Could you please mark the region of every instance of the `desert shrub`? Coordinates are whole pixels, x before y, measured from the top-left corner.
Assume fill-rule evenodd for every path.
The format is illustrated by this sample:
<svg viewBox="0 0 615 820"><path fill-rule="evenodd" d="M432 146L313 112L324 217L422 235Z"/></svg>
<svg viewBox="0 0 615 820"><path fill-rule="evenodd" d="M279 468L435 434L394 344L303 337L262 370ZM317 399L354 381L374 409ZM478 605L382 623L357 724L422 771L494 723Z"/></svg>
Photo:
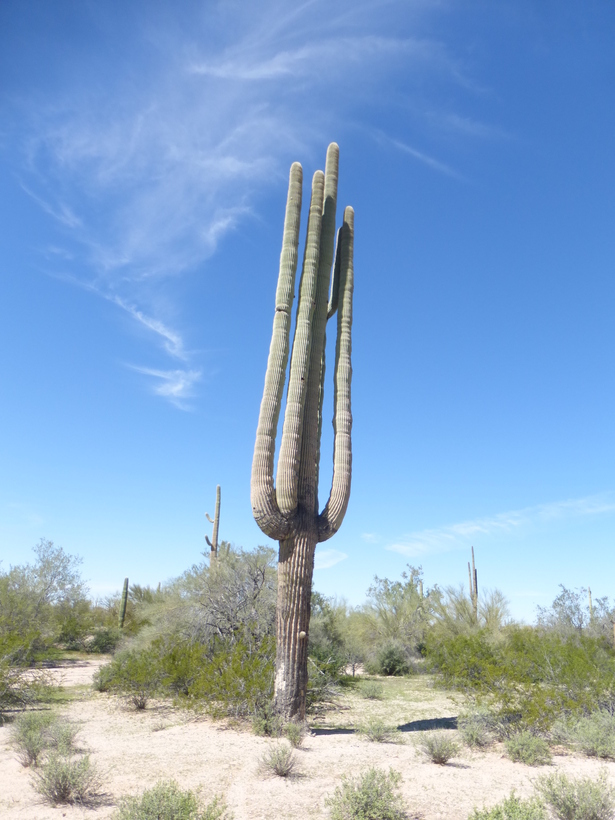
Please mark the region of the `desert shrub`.
<svg viewBox="0 0 615 820"><path fill-rule="evenodd" d="M197 798L192 791L182 791L175 781L159 782L159 783L138 797L125 797L120 801L118 810L113 814L113 820L231 820L232 816L228 811L224 803L220 798L215 798L201 811Z"/></svg>
<svg viewBox="0 0 615 820"><path fill-rule="evenodd" d="M254 733L259 736L278 737L282 734L283 723L280 717L273 708L272 702L264 702L254 713L252 717L252 729Z"/></svg>
<svg viewBox="0 0 615 820"><path fill-rule="evenodd" d="M384 696L384 690L382 684L376 681L368 680L361 684L360 692L363 697L369 700L381 700Z"/></svg>
<svg viewBox="0 0 615 820"><path fill-rule="evenodd" d="M35 787L40 794L53 805L61 803L76 803L85 804L94 800L100 788L101 782L98 773L90 763L89 757L85 756L75 760L57 753L53 753L35 774Z"/></svg>
<svg viewBox="0 0 615 820"><path fill-rule="evenodd" d="M555 633L545 633L527 627L510 629L495 643L485 631L450 637L435 637L428 642L427 652L432 669L439 673L444 685L461 690L474 697L487 699L504 724L514 731L530 728L546 730L563 714L581 714L602 703L612 703L615 693L615 654L602 640L585 636L563 637Z"/></svg>
<svg viewBox="0 0 615 820"><path fill-rule="evenodd" d="M87 652L91 653L104 654L111 653L115 651L119 645L122 639L122 635L119 629L108 627L103 627L95 631L90 641L86 643L85 647Z"/></svg>
<svg viewBox="0 0 615 820"><path fill-rule="evenodd" d="M381 720L377 718L371 718L364 724L357 727L357 734L372 742L395 742L399 740L400 734L397 730L387 725Z"/></svg>
<svg viewBox="0 0 615 820"><path fill-rule="evenodd" d="M25 712L17 718L12 728L11 737L12 742L18 753L18 757L23 766L36 766L43 752L50 750L62 755L71 755L75 749L75 739L79 731L79 726L72 722L64 720L60 721L55 713L49 711Z"/></svg>
<svg viewBox="0 0 615 820"><path fill-rule="evenodd" d="M333 795L325 800L331 820L403 820L407 817L401 796L398 791L402 776L391 768L389 772L373 767L364 772L356 778L342 777L342 783L336 789Z"/></svg>
<svg viewBox="0 0 615 820"><path fill-rule="evenodd" d="M457 720L457 725L462 741L471 748L483 748L490 745L496 740L498 733L498 724L497 717L490 711L483 707L476 707L460 713Z"/></svg>
<svg viewBox="0 0 615 820"><path fill-rule="evenodd" d="M302 745L305 735L305 730L303 726L294 722L290 722L285 724L282 730L282 734L289 742L293 748L298 748Z"/></svg>
<svg viewBox="0 0 615 820"><path fill-rule="evenodd" d="M390 643L381 650L377 656L377 664L379 673L388 676L400 676L408 674L411 670L406 654L401 646L396 643Z"/></svg>
<svg viewBox="0 0 615 820"><path fill-rule="evenodd" d="M606 773L602 771L597 781L587 778L571 779L560 773L555 773L542 777L536 784L536 789L541 798L548 806L558 820L612 820L615 809L615 790L608 785Z"/></svg>
<svg viewBox="0 0 615 820"><path fill-rule="evenodd" d="M505 743L508 755L513 762L521 762L527 765L534 766L546 765L551 763L551 755L548 743L543 738L533 735L528 731L524 731L519 733L511 735Z"/></svg>
<svg viewBox="0 0 615 820"><path fill-rule="evenodd" d="M584 754L588 756L606 759L615 759L615 716L605 708L576 719L562 721L554 728L554 734L556 738L578 749Z"/></svg>
<svg viewBox="0 0 615 820"><path fill-rule="evenodd" d="M446 731L425 733L418 744L418 748L434 763L441 765L445 764L459 753L459 747L455 740L448 735Z"/></svg>
<svg viewBox="0 0 615 820"><path fill-rule="evenodd" d="M37 765L39 757L49 746L47 731L53 722L57 720L57 716L53 712L46 711L44 712L27 712L18 717L12 727L11 736L12 745L16 748L20 762L25 767Z"/></svg>
<svg viewBox="0 0 615 820"><path fill-rule="evenodd" d="M468 820L548 820L545 808L539 800L535 798L524 800L516 796L513 791L509 797L489 809L480 810L474 809Z"/></svg>
<svg viewBox="0 0 615 820"><path fill-rule="evenodd" d="M259 761L259 768L263 774L270 775L275 775L281 777L288 777L293 774L296 766L296 759L293 752L292 747L282 743L272 747L262 755Z"/></svg>
<svg viewBox="0 0 615 820"><path fill-rule="evenodd" d="M126 651L118 654L108 666L108 670L105 674L105 682L106 690L122 695L138 710L144 709L149 699L159 691L161 682L161 667L158 653L152 649L140 651Z"/></svg>
<svg viewBox="0 0 615 820"><path fill-rule="evenodd" d="M92 685L96 692L107 692L111 690L114 679L115 669L112 664L105 664L98 669L93 676L92 681Z"/></svg>

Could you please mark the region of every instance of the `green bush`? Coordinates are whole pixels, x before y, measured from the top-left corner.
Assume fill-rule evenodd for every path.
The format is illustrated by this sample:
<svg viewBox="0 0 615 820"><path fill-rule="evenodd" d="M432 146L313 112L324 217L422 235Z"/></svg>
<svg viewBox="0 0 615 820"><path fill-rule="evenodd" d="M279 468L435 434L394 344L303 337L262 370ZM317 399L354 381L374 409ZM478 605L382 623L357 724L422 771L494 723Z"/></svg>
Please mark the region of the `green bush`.
<svg viewBox="0 0 615 820"><path fill-rule="evenodd" d="M516 796L513 792L510 796L491 808L482 810L474 809L472 815L470 815L469 820L548 820L546 810L540 801L535 798L524 800Z"/></svg>
<svg viewBox="0 0 615 820"><path fill-rule="evenodd" d="M382 684L376 681L368 680L361 684L360 692L363 697L369 700L381 700L384 696L384 690Z"/></svg>
<svg viewBox="0 0 615 820"><path fill-rule="evenodd" d="M400 740L400 734L398 730L386 725L383 721L377 718L371 718L364 724L357 727L356 733L371 742L395 742Z"/></svg>
<svg viewBox="0 0 615 820"><path fill-rule="evenodd" d="M101 668L95 687L102 691L110 691L124 696L136 709L141 710L145 708L149 699L159 692L161 684L162 673L159 655L154 649L139 651L128 651L118 654L108 666L103 677ZM107 689L101 689L102 685Z"/></svg>
<svg viewBox="0 0 615 820"><path fill-rule="evenodd" d="M202 810L199 809L198 801L194 793L188 790L182 791L175 781L168 781L159 783L138 797L126 797L121 799L118 810L113 814L113 820L232 820L232 816L228 811L223 801L217 797Z"/></svg>
<svg viewBox="0 0 615 820"><path fill-rule="evenodd" d="M536 783L536 790L542 799L549 807L558 820L612 820L615 809L615 790L608 785L606 773L602 772L597 780L593 781L589 778L570 779L562 773L554 773L543 777Z"/></svg>
<svg viewBox="0 0 615 820"><path fill-rule="evenodd" d="M506 747L508 755L513 762L521 762L527 765L534 766L547 765L551 763L551 753L547 742L543 739L534 735L527 731L525 731L512 735L506 742Z"/></svg>
<svg viewBox="0 0 615 820"><path fill-rule="evenodd" d="M90 653L105 654L111 653L115 651L119 645L122 639L122 634L118 628L103 627L95 631L90 641L85 644L86 651Z"/></svg>
<svg viewBox="0 0 615 820"><path fill-rule="evenodd" d="M405 653L401 646L392 643L383 648L378 654L377 659L378 670L380 674L388 676L400 676L408 674L411 670Z"/></svg>
<svg viewBox="0 0 615 820"><path fill-rule="evenodd" d="M588 756L606 759L615 759L615 715L604 709L598 710L580 718L562 722L555 727L555 737L578 749L584 754Z"/></svg>
<svg viewBox="0 0 615 820"><path fill-rule="evenodd" d="M57 720L57 715L48 711L42 712L27 712L18 717L12 727L11 734L11 740L18 753L18 758L24 767L37 766L40 755L50 746L47 731L53 722Z"/></svg>
<svg viewBox="0 0 615 820"><path fill-rule="evenodd" d="M92 680L92 685L95 690L99 692L107 692L111 690L115 674L115 669L111 663L102 666L94 673Z"/></svg>
<svg viewBox="0 0 615 820"><path fill-rule="evenodd" d="M282 732L283 736L287 739L293 748L298 748L302 745L305 735L305 730L303 726L294 722L290 722L283 726Z"/></svg>
<svg viewBox="0 0 615 820"><path fill-rule="evenodd" d="M283 723L280 717L274 710L272 702L267 702L258 708L252 716L252 729L254 733L259 736L278 737L282 734Z"/></svg>
<svg viewBox="0 0 615 820"><path fill-rule="evenodd" d="M281 777L288 777L293 774L296 766L296 760L292 748L284 744L277 744L264 753L259 761L259 767L262 772L267 775L275 775Z"/></svg>
<svg viewBox="0 0 615 820"><path fill-rule="evenodd" d="M391 768L389 772L373 767L364 772L356 778L342 777L342 782L331 797L325 800L329 810L331 820L403 820L407 817L401 796L398 791L402 776Z"/></svg>
<svg viewBox="0 0 615 820"><path fill-rule="evenodd" d="M91 765L88 756L74 760L54 752L36 773L35 787L40 794L53 805L64 803L88 804L94 801L99 791L101 783L99 775Z"/></svg>
<svg viewBox="0 0 615 820"><path fill-rule="evenodd" d="M440 765L444 765L452 758L458 755L459 751L459 746L454 739L448 735L446 731L438 731L440 732L425 733L418 745L419 749L434 763Z"/></svg>
<svg viewBox="0 0 615 820"><path fill-rule="evenodd" d="M498 732L497 718L486 708L477 707L460 713L457 720L457 725L462 741L471 748L484 748L490 745L496 740Z"/></svg>

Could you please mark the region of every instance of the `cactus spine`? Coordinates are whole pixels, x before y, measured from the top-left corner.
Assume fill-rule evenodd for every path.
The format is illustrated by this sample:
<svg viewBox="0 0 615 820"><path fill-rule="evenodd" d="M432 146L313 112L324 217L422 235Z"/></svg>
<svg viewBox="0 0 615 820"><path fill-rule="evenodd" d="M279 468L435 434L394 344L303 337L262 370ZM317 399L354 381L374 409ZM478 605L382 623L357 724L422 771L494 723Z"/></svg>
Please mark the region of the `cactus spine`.
<svg viewBox="0 0 615 820"><path fill-rule="evenodd" d="M350 405L354 211L348 206L338 236L330 299L329 294L334 249L339 149L335 142L328 147L325 172L317 171L313 179L306 244L300 281L295 332L292 346L287 398L275 485L273 476L275 443L289 355L289 338L295 285L302 193L302 167L296 162L291 167L272 335L252 465L251 500L255 520L266 535L279 541L278 588L276 627L277 644L274 698L275 710L286 719L304 719L307 682L307 652L315 545L330 538L340 528L349 500L351 477L351 410ZM319 514L318 481L325 359L326 322L337 312L337 335L334 377L334 461L331 493L323 510Z"/></svg>
<svg viewBox="0 0 615 820"><path fill-rule="evenodd" d="M127 576L124 580L122 595L120 605L118 623L120 629L122 629L124 625L125 618L127 605L128 595L128 588L129 580Z"/></svg>
<svg viewBox="0 0 615 820"><path fill-rule="evenodd" d="M471 551L472 559L471 568L469 561L468 564L470 595L470 597L473 609L474 621L478 623L478 595L477 572L475 565L474 549L472 545Z"/></svg>
<svg viewBox="0 0 615 820"><path fill-rule="evenodd" d="M211 566L218 556L218 534L220 510L221 490L220 485L217 485L216 492L216 501L214 518L213 521L207 512L206 517L209 522L213 524L212 538L211 542L207 534L205 537L206 542L210 547L210 564Z"/></svg>

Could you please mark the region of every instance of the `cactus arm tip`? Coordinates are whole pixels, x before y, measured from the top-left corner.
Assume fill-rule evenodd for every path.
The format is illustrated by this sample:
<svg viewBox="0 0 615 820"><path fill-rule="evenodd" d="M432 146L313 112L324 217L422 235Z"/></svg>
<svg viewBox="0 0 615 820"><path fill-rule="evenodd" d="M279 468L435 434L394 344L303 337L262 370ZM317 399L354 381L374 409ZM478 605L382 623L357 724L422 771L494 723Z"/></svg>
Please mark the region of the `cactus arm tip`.
<svg viewBox="0 0 615 820"><path fill-rule="evenodd" d="M205 540L209 547L213 549L212 543L207 535L205 535Z"/></svg>
<svg viewBox="0 0 615 820"><path fill-rule="evenodd" d="M205 513L205 515L208 521L213 524L214 522L214 520L210 517L208 513Z"/></svg>

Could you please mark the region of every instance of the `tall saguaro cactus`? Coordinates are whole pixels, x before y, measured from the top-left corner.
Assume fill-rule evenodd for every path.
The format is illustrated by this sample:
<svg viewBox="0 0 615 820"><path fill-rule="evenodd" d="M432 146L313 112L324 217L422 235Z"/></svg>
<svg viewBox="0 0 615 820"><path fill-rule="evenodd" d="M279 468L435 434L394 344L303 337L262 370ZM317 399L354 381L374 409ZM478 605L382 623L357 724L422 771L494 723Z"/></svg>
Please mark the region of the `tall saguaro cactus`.
<svg viewBox="0 0 615 820"><path fill-rule="evenodd" d="M474 618L477 623L478 619L478 594L477 571L475 565L474 550L473 545L471 549L472 563L471 569L468 561L469 582L471 603L472 602Z"/></svg>
<svg viewBox="0 0 615 820"><path fill-rule="evenodd" d="M291 167L272 336L252 466L251 499L255 521L268 536L279 541L277 620L277 642L274 697L276 710L283 718L304 720L307 683L307 654L312 576L316 544L330 538L340 527L348 505L351 479L351 409L350 405L354 211L347 206L338 234L332 283L331 274L334 251L339 149L334 142L328 147L325 172L317 171L314 175L293 342L286 404L275 485L273 476L275 443L288 362L292 303L294 298L302 192L302 167L296 162ZM334 377L334 460L331 493L323 510L319 513L318 484L325 364L326 323L337 312L337 335Z"/></svg>
<svg viewBox="0 0 615 820"><path fill-rule="evenodd" d="M205 537L206 542L210 547L210 564L211 566L218 556L218 536L220 511L221 491L220 485L217 485L216 492L216 501L214 518L213 521L207 512L205 515L209 522L213 524L212 538L211 542L207 534Z"/></svg>
<svg viewBox="0 0 615 820"><path fill-rule="evenodd" d="M124 581L119 611L118 620L118 625L121 630L124 625L125 618L127 605L128 595L128 589L129 579L125 577Z"/></svg>

